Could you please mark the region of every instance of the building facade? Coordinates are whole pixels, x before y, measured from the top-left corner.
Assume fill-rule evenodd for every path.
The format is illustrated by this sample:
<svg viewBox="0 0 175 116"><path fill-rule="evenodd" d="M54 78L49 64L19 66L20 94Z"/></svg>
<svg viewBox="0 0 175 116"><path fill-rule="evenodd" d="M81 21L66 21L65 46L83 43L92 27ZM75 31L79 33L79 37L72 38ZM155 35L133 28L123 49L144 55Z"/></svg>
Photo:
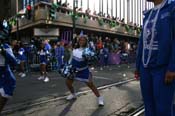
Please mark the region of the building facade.
<svg viewBox="0 0 175 116"><path fill-rule="evenodd" d="M66 11L64 11L65 9L60 10L60 8L59 7L56 11L56 16L54 20L50 20L49 17L49 12L53 2L55 3L59 1L61 0L59 0L11 0L11 5L10 10L13 11L9 16L13 16L15 13L15 15L21 11L26 9L26 6L30 4L32 6L33 14L32 12L32 17L31 19L21 18L18 19L18 24L20 25L14 25L12 31L15 38L15 36L16 32L18 36L16 36L17 39L21 39L26 41L29 40L34 37L41 38L63 38L67 37L72 38L72 36L67 36L72 34L70 34L70 33L73 27L73 23L72 16L71 12L73 12L73 1L75 1L75 6L79 7L77 8L82 8L82 12L84 12L89 8L91 11L90 16L94 11L98 12L96 13L101 12L106 15L108 14L112 16L116 17L120 19L124 19L124 22L119 24L117 22L117 26L113 27L113 23L114 21L110 19L107 19L104 17L101 18L97 16L88 17L90 18L88 20L87 17L82 17L86 15L85 14L81 15L76 21L75 20L77 33L81 32L80 31L80 30L84 30L85 32L96 33L103 35L104 34L108 35L112 35L116 37L125 38L138 38L138 35L136 34L136 30L134 26L127 26L127 24L131 22L140 25L142 24L142 11L145 10L152 8L154 6L150 3L147 3L146 0L142 0L142 2L139 0L92 0L62 0L60 1L63 3L67 2L68 3L69 3L68 7ZM128 27L132 28L133 31L128 31ZM103 20L102 25L100 23L101 19ZM63 14L62 10L65 12ZM65 35L62 33L66 33Z"/></svg>
<svg viewBox="0 0 175 116"><path fill-rule="evenodd" d="M124 18L126 23L131 22L141 25L142 25L142 20L143 16L142 15L142 11L149 9L153 7L153 4L151 3L146 2L146 0L92 0L77 0L77 4L79 8L80 6L84 11L88 8L90 8L92 13L93 12L96 11L98 14L98 12L102 12L106 14L106 15L108 14L111 16L117 17L121 19ZM15 15L19 11L26 8L27 5L30 4L32 5L37 3L40 1L44 1L49 2L53 1L56 2L60 0L0 0L0 6L2 10L0 10L0 20L9 18L10 17ZM61 0L63 4L65 2L71 3L70 4L70 8L73 8L73 0ZM90 4L92 5L89 5Z"/></svg>
<svg viewBox="0 0 175 116"><path fill-rule="evenodd" d="M1 7L0 14L0 20L3 21L1 20L6 19L11 16L11 6L12 6L11 2L10 2L6 0L0 0L0 9Z"/></svg>

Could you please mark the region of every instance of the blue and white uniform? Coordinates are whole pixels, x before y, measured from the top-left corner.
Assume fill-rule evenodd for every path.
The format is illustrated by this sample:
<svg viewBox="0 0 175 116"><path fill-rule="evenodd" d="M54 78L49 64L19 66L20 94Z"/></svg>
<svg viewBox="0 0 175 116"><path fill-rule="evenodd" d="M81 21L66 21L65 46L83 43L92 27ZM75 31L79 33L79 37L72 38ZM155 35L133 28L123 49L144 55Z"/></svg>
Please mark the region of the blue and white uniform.
<svg viewBox="0 0 175 116"><path fill-rule="evenodd" d="M88 65L86 61L83 57L83 55L82 57L84 49L82 48L77 48L79 49L75 49L73 50L72 61L72 65L76 70L77 72L74 79L85 82L89 82L90 76L90 72L88 68Z"/></svg>
<svg viewBox="0 0 175 116"><path fill-rule="evenodd" d="M0 93L2 97L8 98L12 96L13 94L13 92L16 86L16 80L10 68L10 65L16 65L17 63L17 61L12 51L12 50L8 44L3 44L3 48L5 51L4 55L0 54Z"/></svg>
<svg viewBox="0 0 175 116"><path fill-rule="evenodd" d="M49 60L48 61L48 57L50 54L48 53L50 52L44 49L42 49L38 52L40 60L40 64L47 64Z"/></svg>
<svg viewBox="0 0 175 116"><path fill-rule="evenodd" d="M17 58L21 61L26 61L27 58L26 57L24 53L25 53L25 52L24 48L20 48L18 51L18 55Z"/></svg>
<svg viewBox="0 0 175 116"><path fill-rule="evenodd" d="M175 82L173 80L172 84L168 85L165 84L165 75L167 71L175 72L175 36L172 36L173 29L173 26L175 29L175 4L174 0L164 0L162 3L156 6L152 9L144 13L143 28L143 29L139 42L136 64L137 69L140 73L140 79L142 94L144 102L145 108L145 116L174 116L175 114L173 110L173 103L175 86Z"/></svg>

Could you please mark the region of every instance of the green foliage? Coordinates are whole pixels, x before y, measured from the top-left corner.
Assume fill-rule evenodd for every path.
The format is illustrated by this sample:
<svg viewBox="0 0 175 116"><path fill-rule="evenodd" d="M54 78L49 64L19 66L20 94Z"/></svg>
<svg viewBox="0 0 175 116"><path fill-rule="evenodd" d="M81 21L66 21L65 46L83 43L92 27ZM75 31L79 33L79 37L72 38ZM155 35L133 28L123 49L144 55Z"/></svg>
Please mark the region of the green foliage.
<svg viewBox="0 0 175 116"><path fill-rule="evenodd" d="M13 26L14 26L18 23L17 22L16 18L12 18L9 20L9 24Z"/></svg>
<svg viewBox="0 0 175 116"><path fill-rule="evenodd" d="M72 19L73 21L75 17L75 22L77 20L79 16L76 14L71 14Z"/></svg>
<svg viewBox="0 0 175 116"><path fill-rule="evenodd" d="M55 10L60 6L56 3L52 3L51 8L55 9Z"/></svg>
<svg viewBox="0 0 175 116"><path fill-rule="evenodd" d="M19 12L17 15L16 13L16 17L20 17L20 16Z"/></svg>
<svg viewBox="0 0 175 116"><path fill-rule="evenodd" d="M70 10L69 15L72 16L73 14L72 10L71 12Z"/></svg>
<svg viewBox="0 0 175 116"><path fill-rule="evenodd" d="M128 33L131 29L129 26L130 25L125 24L125 28Z"/></svg>
<svg viewBox="0 0 175 116"><path fill-rule="evenodd" d="M116 27L116 22L114 21L110 21L109 25L110 25L111 28Z"/></svg>
<svg viewBox="0 0 175 116"><path fill-rule="evenodd" d="M79 19L78 18L78 15L75 15L75 20Z"/></svg>
<svg viewBox="0 0 175 116"><path fill-rule="evenodd" d="M119 26L119 22L117 20L116 22L116 26Z"/></svg>
<svg viewBox="0 0 175 116"><path fill-rule="evenodd" d="M81 17L82 15L80 13L76 13L78 17Z"/></svg>
<svg viewBox="0 0 175 116"><path fill-rule="evenodd" d="M84 19L84 24L86 24L88 19L88 16L85 16Z"/></svg>
<svg viewBox="0 0 175 116"><path fill-rule="evenodd" d="M141 28L137 28L137 34L140 34L141 32Z"/></svg>
<svg viewBox="0 0 175 116"><path fill-rule="evenodd" d="M52 20L56 19L56 14L57 8L60 6L58 4L54 3L53 3L50 8L49 11L49 18Z"/></svg>
<svg viewBox="0 0 175 116"><path fill-rule="evenodd" d="M104 22L102 18L98 18L98 22L100 26L103 26L104 24Z"/></svg>

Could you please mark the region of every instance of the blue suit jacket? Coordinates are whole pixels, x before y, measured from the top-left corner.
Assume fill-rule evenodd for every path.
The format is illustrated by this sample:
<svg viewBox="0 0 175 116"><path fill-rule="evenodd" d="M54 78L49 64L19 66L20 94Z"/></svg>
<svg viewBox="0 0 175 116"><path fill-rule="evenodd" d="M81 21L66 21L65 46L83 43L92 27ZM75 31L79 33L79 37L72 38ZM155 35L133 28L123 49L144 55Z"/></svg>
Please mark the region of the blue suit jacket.
<svg viewBox="0 0 175 116"><path fill-rule="evenodd" d="M156 54L154 54L152 53L150 62L153 58L155 62L151 62L148 65L148 67L152 67L167 66L167 70L174 72L175 72L175 37L173 33L175 33L173 28L175 28L175 1L173 0L167 0L166 4L162 8L159 13L158 20L156 24L155 30L157 31L156 37L158 41L158 50ZM142 60L143 42L143 32L142 32L140 37L139 42L137 54L136 65L137 70L139 70L141 63L143 63ZM146 20L147 20L151 10L148 11L144 13L143 28ZM142 31L144 31L143 29Z"/></svg>

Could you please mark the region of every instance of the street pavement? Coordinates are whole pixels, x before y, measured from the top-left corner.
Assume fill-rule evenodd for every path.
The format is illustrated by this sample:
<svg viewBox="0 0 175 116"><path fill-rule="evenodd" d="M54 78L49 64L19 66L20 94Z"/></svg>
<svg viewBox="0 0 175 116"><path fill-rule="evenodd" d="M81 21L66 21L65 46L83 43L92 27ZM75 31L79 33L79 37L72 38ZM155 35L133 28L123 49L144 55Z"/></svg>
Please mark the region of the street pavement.
<svg viewBox="0 0 175 116"><path fill-rule="evenodd" d="M132 110L136 108L142 104L140 93L139 82L134 81L127 84L117 87L116 86L101 90L100 89L100 93L104 96L105 101L105 105L103 108L99 108L96 102L96 98L92 92L87 93L79 96L76 101L69 102L64 99L57 100L54 102L50 102L43 105L26 108L21 111L16 111L7 115L10 116L65 116L63 115L70 116L98 116L117 115L121 115ZM17 86L13 98L9 101L4 110L8 110L14 107L20 106L28 104L28 105L39 102L68 95L69 93L65 85L65 79L61 77L57 72L49 72L50 82L45 83L36 79L40 76L38 72L32 72L28 73L27 77L23 78L17 77ZM94 77L94 82L97 87L99 87L110 84L133 78L134 67L131 64L129 67L126 65L116 66L118 65L112 65L114 66L107 67L102 70L101 71L99 67L92 70ZM85 83L75 82L74 85L77 92L85 91L90 89L85 86Z"/></svg>

